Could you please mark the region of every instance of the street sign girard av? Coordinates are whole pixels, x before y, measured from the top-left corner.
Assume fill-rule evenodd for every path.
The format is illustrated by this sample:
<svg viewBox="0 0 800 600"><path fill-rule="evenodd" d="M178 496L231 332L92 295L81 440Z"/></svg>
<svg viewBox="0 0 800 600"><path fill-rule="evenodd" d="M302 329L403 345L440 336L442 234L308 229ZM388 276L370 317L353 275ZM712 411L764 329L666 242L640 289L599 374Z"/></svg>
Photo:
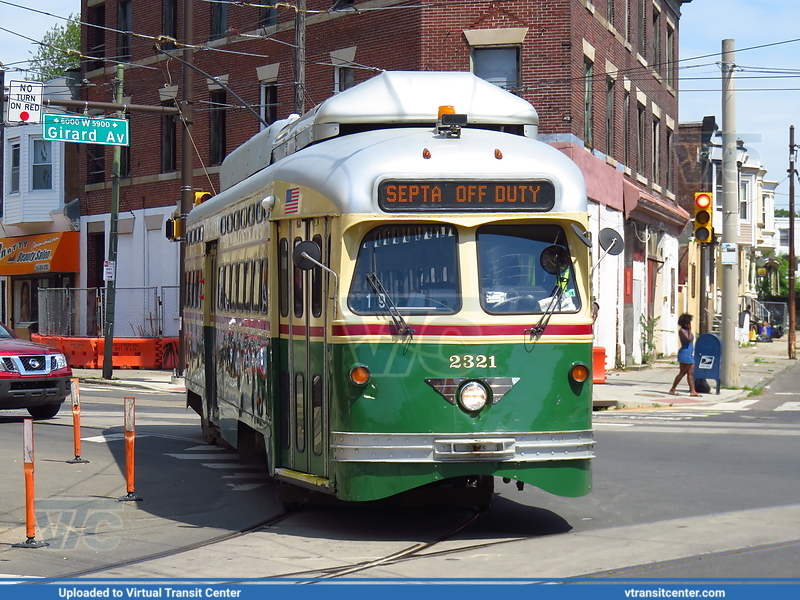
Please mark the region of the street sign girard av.
<svg viewBox="0 0 800 600"><path fill-rule="evenodd" d="M45 113L43 117L43 139L51 141L124 146L129 146L129 129L127 119L103 118L96 118L73 114L67 114Z"/></svg>

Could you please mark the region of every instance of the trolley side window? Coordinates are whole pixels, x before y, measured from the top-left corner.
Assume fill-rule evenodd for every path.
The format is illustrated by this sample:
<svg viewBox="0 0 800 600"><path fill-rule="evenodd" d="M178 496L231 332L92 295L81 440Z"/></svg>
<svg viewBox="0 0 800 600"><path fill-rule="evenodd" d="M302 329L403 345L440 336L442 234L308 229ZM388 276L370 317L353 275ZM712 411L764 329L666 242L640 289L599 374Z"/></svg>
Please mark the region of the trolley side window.
<svg viewBox="0 0 800 600"><path fill-rule="evenodd" d="M460 310L462 303L458 264L458 237L455 227L448 225L426 225L380 226L370 231L361 243L348 299L348 306L355 314L383 314L387 312L386 302L378 297L367 276L374 274L391 301L401 314L453 314Z"/></svg>
<svg viewBox="0 0 800 600"><path fill-rule="evenodd" d="M519 314L542 313L546 311L573 313L580 309L580 299L575 282L574 269L570 266L558 269L548 264L548 251L542 260L543 251L552 246L562 248L569 257L569 250L564 231L559 225L487 225L477 229L478 267L480 282L480 299L483 309L490 314Z"/></svg>

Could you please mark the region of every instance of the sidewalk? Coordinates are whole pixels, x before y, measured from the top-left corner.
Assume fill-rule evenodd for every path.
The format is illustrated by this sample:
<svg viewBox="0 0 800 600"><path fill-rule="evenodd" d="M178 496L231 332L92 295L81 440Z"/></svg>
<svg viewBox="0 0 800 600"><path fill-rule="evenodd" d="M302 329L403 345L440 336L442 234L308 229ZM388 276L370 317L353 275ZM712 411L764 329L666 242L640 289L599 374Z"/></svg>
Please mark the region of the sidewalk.
<svg viewBox="0 0 800 600"><path fill-rule="evenodd" d="M111 380L104 379L102 369L89 369L73 368L73 376L83 383L99 385L124 386L129 388L142 389L164 392L184 394L186 390L183 378L175 377L172 370L147 370L114 368Z"/></svg>
<svg viewBox="0 0 800 600"><path fill-rule="evenodd" d="M797 361L788 359L788 341L785 336L771 343L761 343L739 348L739 389L720 389L720 395L716 394L716 381L708 380L712 393L690 398L685 376L678 387L679 396L667 394L679 369L676 357L655 361L650 367L625 370L613 370L606 372L606 383L593 385L593 398L595 407L613 407L620 408L684 406L689 405L706 405L746 398L752 390L767 385L773 377L794 365Z"/></svg>
<svg viewBox="0 0 800 600"><path fill-rule="evenodd" d="M716 381L708 380L712 393L690 398L685 377L678 387L679 396L667 394L678 371L678 367L675 357L656 361L649 367L624 370L613 370L606 372L606 383L593 385L593 398L595 407L608 407L625 408L688 405L704 405L746 398L752 389L763 387L777 374L792 366L798 361L789 360L787 340L782 338L770 343L757 343L751 346L739 348L739 389L720 389L720 394L716 395ZM113 385L171 393L184 394L186 389L182 378L176 378L171 370L114 369L111 380L104 380L101 369L73 369L73 374L84 383L100 385Z"/></svg>

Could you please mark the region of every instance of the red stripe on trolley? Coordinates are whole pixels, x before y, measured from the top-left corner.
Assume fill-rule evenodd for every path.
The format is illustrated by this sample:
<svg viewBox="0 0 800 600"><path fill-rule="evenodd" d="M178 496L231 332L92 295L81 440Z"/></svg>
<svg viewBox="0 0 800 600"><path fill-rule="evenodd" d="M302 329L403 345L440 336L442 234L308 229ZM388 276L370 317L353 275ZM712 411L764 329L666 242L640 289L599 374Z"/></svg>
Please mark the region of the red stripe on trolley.
<svg viewBox="0 0 800 600"><path fill-rule="evenodd" d="M307 328L302 325L295 325L290 329L289 324L281 324L279 330L281 335L286 335L305 336L307 329L309 335L312 337L324 337L324 327L311 327Z"/></svg>
<svg viewBox="0 0 800 600"><path fill-rule="evenodd" d="M459 337L510 336L522 335L535 326L534 322L530 326L514 325L471 325L465 324L412 326L415 336ZM332 330L333 336L386 335L395 335L395 328L389 325L369 324L355 324L353 325L333 325ZM544 335L577 336L588 335L592 334L592 326L587 324L563 325L551 324L545 329ZM281 330L283 334L283 325Z"/></svg>

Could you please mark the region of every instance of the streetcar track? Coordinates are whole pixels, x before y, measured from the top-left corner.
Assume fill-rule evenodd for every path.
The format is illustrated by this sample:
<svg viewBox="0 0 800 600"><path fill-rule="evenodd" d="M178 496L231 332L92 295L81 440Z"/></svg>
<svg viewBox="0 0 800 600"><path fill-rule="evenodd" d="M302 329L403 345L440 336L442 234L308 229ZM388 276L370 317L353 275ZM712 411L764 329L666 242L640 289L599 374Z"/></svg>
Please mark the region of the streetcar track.
<svg viewBox="0 0 800 600"><path fill-rule="evenodd" d="M488 511L488 507L478 510L464 522L446 533L429 542L420 542L403 549L394 552L383 557L367 561L330 569L318 569L303 571L264 578L264 580L280 578L311 577L318 579L331 579L341 577L379 566L387 566L414 558L416 554L451 538L480 520ZM299 581L300 584L313 584L317 581ZM444 551L440 554L446 554L457 550ZM433 553L424 556L433 556L441 553ZM460 547L457 551L461 551ZM322 574L314 576L318 573Z"/></svg>

